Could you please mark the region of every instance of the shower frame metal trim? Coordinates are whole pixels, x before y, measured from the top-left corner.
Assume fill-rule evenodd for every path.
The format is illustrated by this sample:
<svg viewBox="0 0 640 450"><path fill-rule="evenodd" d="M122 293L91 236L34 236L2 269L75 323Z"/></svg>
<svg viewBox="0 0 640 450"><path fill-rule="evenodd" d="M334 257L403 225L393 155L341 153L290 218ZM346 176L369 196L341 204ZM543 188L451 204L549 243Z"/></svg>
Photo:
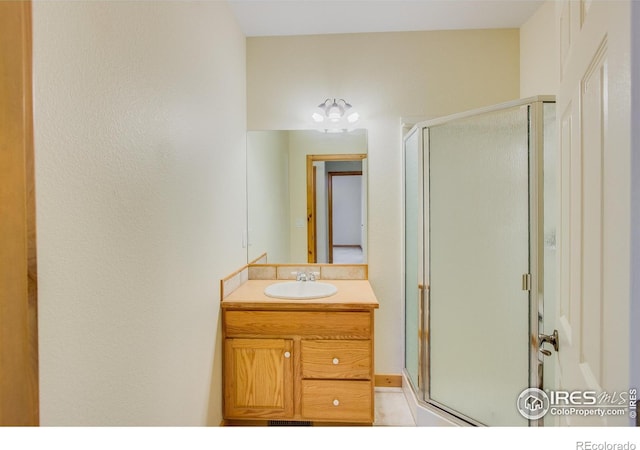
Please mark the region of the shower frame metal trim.
<svg viewBox="0 0 640 450"><path fill-rule="evenodd" d="M428 211L429 182L424 182L429 173L425 169L425 161L428 157L429 129L434 126L443 124L456 120L521 106L528 107L529 177L529 274L531 282L529 294L529 387L543 388L543 378L544 356L539 352L538 335L542 325L544 307L543 297L540 293L544 281L543 276L542 261L544 238L543 154L544 134L543 103L555 103L555 96L536 96L451 115L415 124L407 133L405 138L420 130L419 136L420 144L419 158L422 162L423 210ZM419 385L414 387L407 373L406 377L419 402L429 408L434 408L472 425L481 426L485 425L430 398L430 366L429 361L430 345L429 324L430 292L428 283L425 279L430 259L428 244L428 222L423 211L422 218L423 228L423 272L421 276L423 291L419 297L420 321L419 360ZM543 419L528 421L530 426L540 426L544 424Z"/></svg>

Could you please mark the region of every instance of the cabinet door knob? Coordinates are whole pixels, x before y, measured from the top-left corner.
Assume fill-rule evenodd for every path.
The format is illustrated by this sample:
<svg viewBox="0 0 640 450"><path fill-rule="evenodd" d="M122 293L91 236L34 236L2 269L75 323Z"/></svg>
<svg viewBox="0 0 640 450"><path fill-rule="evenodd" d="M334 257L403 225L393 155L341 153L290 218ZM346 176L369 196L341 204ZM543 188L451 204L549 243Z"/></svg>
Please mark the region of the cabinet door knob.
<svg viewBox="0 0 640 450"><path fill-rule="evenodd" d="M284 357L286 358L290 358L291 354L289 351L287 351L284 353Z"/></svg>
<svg viewBox="0 0 640 450"><path fill-rule="evenodd" d="M337 358L333 358L332 363L335 365L339 364L339 359Z"/></svg>
<svg viewBox="0 0 640 450"><path fill-rule="evenodd" d="M338 399L334 399L333 401L333 405L335 406L339 406L340 403Z"/></svg>

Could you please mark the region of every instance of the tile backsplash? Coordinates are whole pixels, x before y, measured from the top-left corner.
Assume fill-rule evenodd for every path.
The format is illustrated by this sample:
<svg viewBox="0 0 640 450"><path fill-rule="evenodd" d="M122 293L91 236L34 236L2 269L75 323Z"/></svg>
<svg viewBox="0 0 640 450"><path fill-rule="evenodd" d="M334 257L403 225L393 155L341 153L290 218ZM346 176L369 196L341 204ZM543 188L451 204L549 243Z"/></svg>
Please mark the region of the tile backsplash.
<svg viewBox="0 0 640 450"><path fill-rule="evenodd" d="M221 280L220 284L221 294L221 299L223 299L249 279L249 271L248 266L246 266Z"/></svg>
<svg viewBox="0 0 640 450"><path fill-rule="evenodd" d="M320 269L320 265L278 265L277 268L277 280L295 280L298 272L312 273L316 274L317 279L322 278Z"/></svg>
<svg viewBox="0 0 640 450"><path fill-rule="evenodd" d="M264 279L262 280L277 279L277 266L271 265L248 265L248 275L249 279L255 280Z"/></svg>
<svg viewBox="0 0 640 450"><path fill-rule="evenodd" d="M321 269L321 278L328 279L333 279L337 280L342 279L368 279L367 265L324 265Z"/></svg>

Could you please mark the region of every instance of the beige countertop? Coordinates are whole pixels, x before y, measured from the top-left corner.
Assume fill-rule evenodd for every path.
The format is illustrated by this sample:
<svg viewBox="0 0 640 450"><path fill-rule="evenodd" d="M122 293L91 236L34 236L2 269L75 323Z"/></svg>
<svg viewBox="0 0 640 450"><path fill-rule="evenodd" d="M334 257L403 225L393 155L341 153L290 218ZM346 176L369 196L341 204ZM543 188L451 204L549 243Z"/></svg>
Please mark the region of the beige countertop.
<svg viewBox="0 0 640 450"><path fill-rule="evenodd" d="M265 288L274 283L280 283L291 282L291 280L248 280L229 295L221 303L222 308L230 308L253 309L257 308L284 309L300 308L309 309L331 309L352 308L373 309L378 308L379 304L368 280L320 280L318 281L333 284L338 288L337 293L329 297L310 299L280 299L269 297L264 294Z"/></svg>

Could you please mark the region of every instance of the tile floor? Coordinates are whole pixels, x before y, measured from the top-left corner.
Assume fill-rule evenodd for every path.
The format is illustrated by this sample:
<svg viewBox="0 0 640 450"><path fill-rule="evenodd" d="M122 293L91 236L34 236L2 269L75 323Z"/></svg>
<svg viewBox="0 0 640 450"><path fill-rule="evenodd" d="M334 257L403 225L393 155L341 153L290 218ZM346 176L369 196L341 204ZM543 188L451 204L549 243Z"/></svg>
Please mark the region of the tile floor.
<svg viewBox="0 0 640 450"><path fill-rule="evenodd" d="M374 426L416 426L404 394L401 388L391 388L375 387L375 419Z"/></svg>

